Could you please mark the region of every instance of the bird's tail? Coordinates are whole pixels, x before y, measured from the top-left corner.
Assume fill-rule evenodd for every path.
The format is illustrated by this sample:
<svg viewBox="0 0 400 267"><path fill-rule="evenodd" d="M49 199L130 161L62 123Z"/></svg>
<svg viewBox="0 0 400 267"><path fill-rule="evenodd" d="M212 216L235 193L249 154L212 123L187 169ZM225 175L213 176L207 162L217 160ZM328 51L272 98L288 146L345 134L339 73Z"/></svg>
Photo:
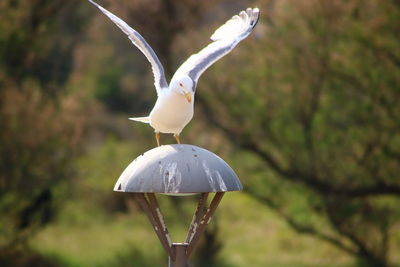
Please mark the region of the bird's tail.
<svg viewBox="0 0 400 267"><path fill-rule="evenodd" d="M144 123L150 123L150 118L148 117L138 117L134 118L129 118L129 120L138 121Z"/></svg>

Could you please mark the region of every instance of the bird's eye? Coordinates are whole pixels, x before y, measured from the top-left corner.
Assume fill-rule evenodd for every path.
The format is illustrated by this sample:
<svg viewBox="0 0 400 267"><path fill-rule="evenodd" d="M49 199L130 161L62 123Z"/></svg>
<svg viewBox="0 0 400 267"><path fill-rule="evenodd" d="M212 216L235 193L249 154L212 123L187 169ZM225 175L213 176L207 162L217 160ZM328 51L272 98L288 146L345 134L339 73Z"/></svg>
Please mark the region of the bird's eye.
<svg viewBox="0 0 400 267"><path fill-rule="evenodd" d="M183 87L183 84L181 83L178 84L182 87Z"/></svg>

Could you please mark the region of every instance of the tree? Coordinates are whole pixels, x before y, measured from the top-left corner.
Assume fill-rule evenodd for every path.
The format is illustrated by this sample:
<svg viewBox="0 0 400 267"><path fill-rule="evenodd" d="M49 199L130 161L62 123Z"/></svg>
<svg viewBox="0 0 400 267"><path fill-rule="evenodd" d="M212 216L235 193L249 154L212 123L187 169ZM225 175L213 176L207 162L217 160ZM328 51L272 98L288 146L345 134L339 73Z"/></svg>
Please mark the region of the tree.
<svg viewBox="0 0 400 267"><path fill-rule="evenodd" d="M243 172L251 176L246 182L248 192L261 201L275 210L296 230L313 235L333 244L372 266L386 266L390 259L390 239L394 224L399 223L400 169L400 104L400 55L397 46L399 42L400 6L396 1L336 1L274 1L260 10L268 10L253 36L253 41L246 41L240 48L240 53L234 53L209 70L208 77L202 80L202 93L196 95L209 119L235 146ZM220 73L230 73L229 77Z"/></svg>
<svg viewBox="0 0 400 267"><path fill-rule="evenodd" d="M0 5L2 21L0 25L0 142L0 223L0 258L28 240L41 227L52 220L62 196L60 185L64 185L71 178L74 169L72 165L75 156L78 155L85 119L80 116L82 108L75 96L67 93L66 85L73 62L72 55L84 23L83 12L79 10L79 1L55 1L51 0L17 1L5 0Z"/></svg>

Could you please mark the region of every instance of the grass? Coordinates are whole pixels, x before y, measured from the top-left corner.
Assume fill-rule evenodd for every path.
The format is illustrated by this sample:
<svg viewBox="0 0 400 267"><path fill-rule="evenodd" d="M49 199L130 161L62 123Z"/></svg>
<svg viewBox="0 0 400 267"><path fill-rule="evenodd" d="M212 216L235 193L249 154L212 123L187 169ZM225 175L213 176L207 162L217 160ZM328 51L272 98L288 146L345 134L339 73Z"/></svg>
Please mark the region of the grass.
<svg viewBox="0 0 400 267"><path fill-rule="evenodd" d="M137 218L132 218L132 216L118 216L115 221L104 221L87 225L76 224L71 226L59 225L52 226L46 229L35 239L35 246L42 254L46 254L61 261L66 266L106 266L104 265L112 266L114 262L118 262L118 259L135 252L134 254L147 256L148 259L154 259L161 258L163 252L157 241L154 237L150 227L146 230L146 222L142 216L134 216Z"/></svg>
<svg viewBox="0 0 400 267"><path fill-rule="evenodd" d="M221 235L226 236L226 240L222 253L222 258L228 258L236 266L350 266L352 259L334 247L308 236L297 234L287 225L282 221L270 210L243 193L230 193L225 196L220 208L220 213Z"/></svg>

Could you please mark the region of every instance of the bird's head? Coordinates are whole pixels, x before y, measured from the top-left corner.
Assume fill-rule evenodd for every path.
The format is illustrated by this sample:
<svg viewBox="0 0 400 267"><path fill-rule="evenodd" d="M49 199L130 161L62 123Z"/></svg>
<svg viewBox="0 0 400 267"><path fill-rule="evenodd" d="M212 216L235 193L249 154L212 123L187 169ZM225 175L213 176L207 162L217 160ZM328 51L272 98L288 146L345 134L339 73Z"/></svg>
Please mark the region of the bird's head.
<svg viewBox="0 0 400 267"><path fill-rule="evenodd" d="M186 76L183 76L178 79L172 81L171 84L171 89L177 93L183 95L190 104L192 102L193 94L194 94L193 87L194 84L192 79L190 77Z"/></svg>

